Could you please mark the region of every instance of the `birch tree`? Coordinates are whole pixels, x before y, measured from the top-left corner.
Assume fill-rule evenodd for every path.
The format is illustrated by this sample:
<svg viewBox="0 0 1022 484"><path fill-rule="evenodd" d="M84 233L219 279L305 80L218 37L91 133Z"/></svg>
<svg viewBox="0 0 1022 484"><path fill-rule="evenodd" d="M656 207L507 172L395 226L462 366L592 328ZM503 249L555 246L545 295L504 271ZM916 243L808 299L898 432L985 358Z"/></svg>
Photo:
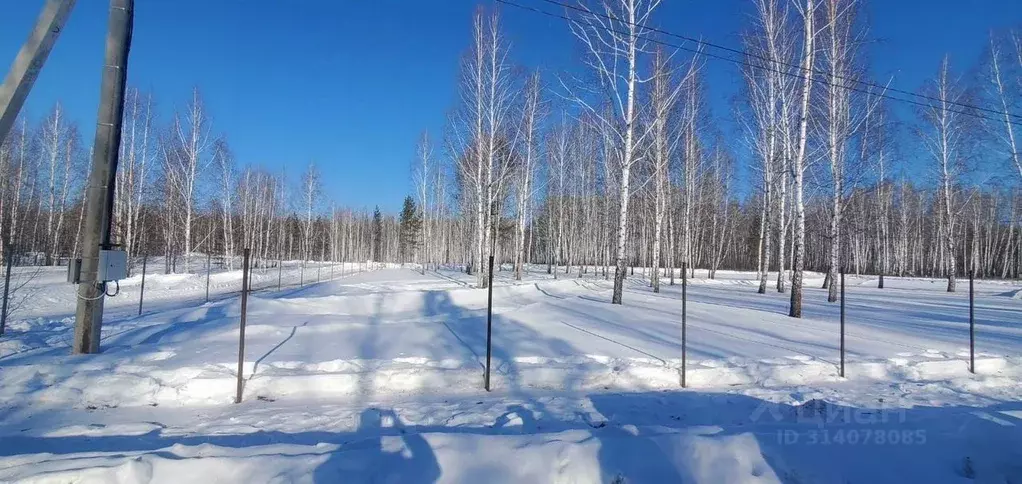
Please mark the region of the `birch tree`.
<svg viewBox="0 0 1022 484"><path fill-rule="evenodd" d="M712 194L709 207L711 212L710 225L709 224L711 243L709 247L710 252L709 277L714 280L717 271L721 264L728 246L727 241L733 236L734 228L732 223L733 217L731 207L730 190L733 177L733 160L724 143L723 139L719 138L713 151L711 176L709 181Z"/></svg>
<svg viewBox="0 0 1022 484"><path fill-rule="evenodd" d="M790 164L789 168L793 183L794 238L793 242L792 285L790 301L789 317L802 317L803 275L805 260L805 230L804 179L804 168L806 163L810 109L816 49L815 42L817 33L815 23L816 5L814 0L805 0L804 5L800 3L796 6L803 19L803 28L804 40L802 46L800 110L798 124L798 142L795 155Z"/></svg>
<svg viewBox="0 0 1022 484"><path fill-rule="evenodd" d="M491 256L495 251L495 238L499 222L499 207L505 193L506 186L513 172L514 159L510 147L514 145L519 131L513 130L511 118L513 103L517 92L513 85L512 70L508 60L510 48L502 34L498 14L494 11L488 19L484 45L488 46L485 57L486 75L485 80L486 112L484 138L486 142L485 147L485 170L486 229L483 235L483 244ZM479 287L486 287L488 283L487 269L479 271Z"/></svg>
<svg viewBox="0 0 1022 484"><path fill-rule="evenodd" d="M886 112L878 109L872 117L863 124L865 130L862 143L864 152L870 146L875 146L877 159L877 174L876 193L878 212L876 219L877 229L878 285L880 289L884 289L884 278L891 270L891 262L892 242L890 218L893 201L892 187L887 177L889 172L888 145L890 138L887 134Z"/></svg>
<svg viewBox="0 0 1022 484"><path fill-rule="evenodd" d="M62 105L58 102L45 121L41 130L42 148L44 159L43 169L47 180L46 189L46 215L45 258L47 266L52 263L53 253L57 249L59 233L58 226L62 221L64 200L66 196L67 184L67 175L62 165L65 160L65 150L67 141L70 137L69 126L63 112Z"/></svg>
<svg viewBox="0 0 1022 484"><path fill-rule="evenodd" d="M693 262L693 208L697 196L696 192L698 185L699 170L702 162L702 149L699 134L702 115L701 82L701 70L702 60L697 56L692 61L683 83L684 95L684 118L682 132L683 151L682 156L683 198L683 207L681 228L682 236L681 250L682 254L682 262L686 264L689 270L694 274L695 266Z"/></svg>
<svg viewBox="0 0 1022 484"><path fill-rule="evenodd" d="M1012 108L1018 105L1022 91L1022 37L1014 31L1009 34L1009 55L1005 55L1000 42L991 33L989 41L989 57L988 90L996 103L996 107L1003 112L1001 116L996 116L991 122L991 130L1000 143L1008 158L1016 170L1021 183L1022 181L1022 155L1019 151L1017 140L1017 127L1022 122L1022 118L1012 115ZM1016 61L1015 70L1017 79L1012 83L1011 70L1007 66Z"/></svg>
<svg viewBox="0 0 1022 484"><path fill-rule="evenodd" d="M758 159L754 168L760 172L761 188L761 199L757 270L759 281L759 293L765 293L769 276L770 261L773 253L771 241L776 230L778 261L777 291L785 291L785 234L787 230L786 211L788 171L797 139L791 128L799 124L791 118L798 111L794 104L798 95L795 80L800 78L799 73L789 66L796 65L794 32L787 9L782 7L780 0L756 0L755 4L757 13L754 28L745 41L748 58L745 74L752 124L744 123Z"/></svg>
<svg viewBox="0 0 1022 484"><path fill-rule="evenodd" d="M417 150L417 161L413 176L416 189L422 234L422 243L417 258L424 272L431 259L431 199L432 193L429 186L434 176L432 169L433 147L429 138L428 132L424 132L420 139Z"/></svg>
<svg viewBox="0 0 1022 484"><path fill-rule="evenodd" d="M149 162L151 152L150 139L153 121L153 99L151 93L143 96L137 88L131 88L127 92L124 124L126 132L117 174L117 193L115 197L116 209L115 219L118 230L129 253L133 255L140 251L141 237L143 198L149 185L152 171Z"/></svg>
<svg viewBox="0 0 1022 484"><path fill-rule="evenodd" d="M822 53L828 79L827 86L823 93L826 103L824 128L829 174L831 182L830 224L828 235L830 243L828 272L825 285L828 289L828 301L836 303L838 295L837 276L843 259L842 230L845 203L850 195L855 194L859 185L865 178L864 174L875 168L877 147L868 145L871 140L867 132L887 89L871 86L860 96L861 90L852 90L849 85L860 84L864 75L860 62L859 46L864 40L857 16L859 5L858 0L826 0L824 14L827 21L826 40ZM857 252L851 254L855 260L861 260L861 237L855 236ZM855 139L859 142L859 153L857 158L850 149Z"/></svg>
<svg viewBox="0 0 1022 484"><path fill-rule="evenodd" d="M824 0L823 14L826 21L822 58L828 81L823 91L826 104L825 124L824 128L829 174L831 179L830 222L828 236L830 244L828 269L825 284L828 289L828 302L837 302L838 292L837 276L841 261L841 235L843 199L845 195L845 175L847 147L853 131L851 91L845 85L853 80L853 62L855 58L855 39L853 33L854 14L857 0Z"/></svg>
<svg viewBox="0 0 1022 484"><path fill-rule="evenodd" d="M477 287L486 287L488 279L484 265L487 253L492 253L494 244L493 235L496 231L498 219L494 214L512 172L513 157L508 149L515 134L510 118L516 91L513 84L512 70L508 60L509 47L501 32L499 18L496 13L488 14L480 8L474 16L472 46L462 65L461 88L462 109L458 112L452 153L457 165L457 174L465 189L463 195L471 195L474 224L474 248L471 265L477 276Z"/></svg>
<svg viewBox="0 0 1022 484"><path fill-rule="evenodd" d="M192 97L184 115L179 113L174 119L172 131L172 147L164 146L166 162L166 176L170 185L177 193L177 197L181 204L180 224L181 224L184 261L184 270L188 271L193 239L192 234L199 188L202 181L201 177L211 163L210 149L214 140L210 133L212 127L198 89L193 87Z"/></svg>
<svg viewBox="0 0 1022 484"><path fill-rule="evenodd" d="M631 168L638 160L636 146L641 145L650 129L638 132L638 107L636 103L639 86L650 80L640 73L643 56L649 52L648 25L655 10L660 4L660 0L605 0L596 5L581 4L581 9L585 12L580 18L569 22L572 33L582 44L587 52L584 62L597 76L610 99L613 117L609 116L579 95L570 96L604 125L617 138L616 155L620 167L619 202L615 263L616 267L612 303L621 305L626 266L626 246L628 234L628 206Z"/></svg>
<svg viewBox="0 0 1022 484"><path fill-rule="evenodd" d="M653 58L653 78L651 86L652 134L651 138L653 155L651 156L653 177L652 181L655 194L653 223L654 227L652 254L652 270L650 282L654 294L660 292L661 243L663 238L662 232L665 219L668 184L668 168L671 152L667 122L667 115L672 109L674 100L673 95L676 91L671 88L671 70L666 56L662 49L657 48Z"/></svg>
<svg viewBox="0 0 1022 484"><path fill-rule="evenodd" d="M538 149L540 106L540 77L538 71L530 76L525 87L524 96L524 104L521 123L522 136L521 157L522 161L517 170L516 183L517 192L516 217L517 218L515 240L514 278L521 281L523 268L527 259L526 232L527 224L531 208L529 203L534 193L534 181L536 166L539 161Z"/></svg>
<svg viewBox="0 0 1022 484"><path fill-rule="evenodd" d="M317 210L321 194L321 185L320 174L314 163L310 162L302 176L301 181L301 208L303 212L302 225L302 244L301 249L303 265L312 258L313 213Z"/></svg>
<svg viewBox="0 0 1022 484"><path fill-rule="evenodd" d="M234 158L226 142L219 140L214 147L214 159L219 169L221 187L221 209L222 213L221 224L224 259L227 263L228 270L233 270L233 260L231 256L235 253L234 246L234 227L233 223L236 193L235 166Z"/></svg>
<svg viewBox="0 0 1022 484"><path fill-rule="evenodd" d="M955 231L957 223L957 211L954 185L958 182L963 170L962 147L963 127L958 106L962 103L964 94L957 81L951 77L949 58L945 57L942 62L937 77L929 89L935 99L922 113L923 127L919 131L924 146L932 157L939 185L938 197L940 204L941 237L943 241L943 254L946 262L942 268L947 278L947 292L955 292L956 288L957 259L955 237Z"/></svg>

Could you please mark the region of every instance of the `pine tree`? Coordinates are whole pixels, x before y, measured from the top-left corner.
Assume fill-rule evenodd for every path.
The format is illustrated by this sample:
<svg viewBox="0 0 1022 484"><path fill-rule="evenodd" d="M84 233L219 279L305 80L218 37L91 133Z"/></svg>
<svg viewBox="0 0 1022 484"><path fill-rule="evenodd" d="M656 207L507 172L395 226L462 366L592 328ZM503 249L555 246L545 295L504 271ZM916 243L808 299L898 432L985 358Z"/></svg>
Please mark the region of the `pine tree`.
<svg viewBox="0 0 1022 484"><path fill-rule="evenodd" d="M373 221L373 231L372 235L373 239L373 262L381 262L382 258L383 238L383 222L381 213L377 205L374 210Z"/></svg>
<svg viewBox="0 0 1022 484"><path fill-rule="evenodd" d="M421 221L418 209L414 200L411 196L407 196L404 201L403 208L400 217L400 249L402 261L408 260L410 256L413 256L418 247L421 227Z"/></svg>

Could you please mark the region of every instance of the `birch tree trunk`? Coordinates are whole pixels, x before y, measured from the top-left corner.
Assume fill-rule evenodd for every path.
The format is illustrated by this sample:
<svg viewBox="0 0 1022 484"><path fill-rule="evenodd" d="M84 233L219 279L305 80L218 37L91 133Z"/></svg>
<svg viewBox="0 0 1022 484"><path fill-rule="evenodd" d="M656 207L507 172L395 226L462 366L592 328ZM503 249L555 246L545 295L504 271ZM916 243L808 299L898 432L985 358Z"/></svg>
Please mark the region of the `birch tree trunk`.
<svg viewBox="0 0 1022 484"><path fill-rule="evenodd" d="M579 7L586 12L581 19L570 22L571 30L584 46L589 55L586 63L604 81L603 86L607 88L616 119L603 115L603 111L596 109L586 100L574 95L574 100L593 115L618 136L621 143L617 157L620 163L619 205L615 254L616 269L612 299L612 304L621 304L625 277L628 233L628 208L630 196L630 181L631 169L637 158L635 150L636 144L644 138L649 132L637 133L637 121L636 98L639 84L645 80L639 76L639 55L647 51L646 26L654 10L659 4L659 0L606 0L601 3L602 14L595 14L586 4Z"/></svg>
<svg viewBox="0 0 1022 484"><path fill-rule="evenodd" d="M814 0L805 0L804 8L799 5L804 22L804 39L802 51L802 70L798 149L790 167L793 184L793 197L795 217L794 224L792 289L790 301L789 316L801 318L802 314L803 284L803 276L805 252L805 208L803 198L804 189L803 184L804 167L807 149L809 116L813 79L812 73L815 66L815 41L816 33L814 20L816 14Z"/></svg>
<svg viewBox="0 0 1022 484"><path fill-rule="evenodd" d="M525 91L525 104L522 121L524 136L524 145L522 149L524 160L519 170L516 237L514 276L516 280L521 280L523 267L526 260L526 253L527 249L525 240L527 220L530 209L529 202L532 197L532 180L536 155L537 120L540 94L539 73L537 72L530 76Z"/></svg>

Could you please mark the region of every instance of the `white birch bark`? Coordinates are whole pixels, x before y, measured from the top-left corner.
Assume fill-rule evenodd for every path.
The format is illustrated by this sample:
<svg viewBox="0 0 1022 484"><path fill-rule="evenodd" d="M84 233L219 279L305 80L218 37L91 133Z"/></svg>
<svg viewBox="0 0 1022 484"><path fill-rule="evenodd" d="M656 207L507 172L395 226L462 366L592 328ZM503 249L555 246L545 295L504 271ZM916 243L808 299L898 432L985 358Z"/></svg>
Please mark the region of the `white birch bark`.
<svg viewBox="0 0 1022 484"><path fill-rule="evenodd" d="M579 7L588 12L581 19L570 22L571 31L580 40L588 54L586 63L600 77L608 91L616 119L610 119L580 96L572 95L574 100L612 130L619 137L620 184L618 188L620 193L616 243L616 267L612 303L621 305L626 266L626 252L628 236L628 208L630 196L630 177L632 166L638 159L635 147L641 144L649 130L637 134L637 112L636 99L639 85L649 80L639 75L640 55L647 53L648 35L646 27L653 12L659 4L659 0L605 0L600 5L603 15L597 15L586 5Z"/></svg>
<svg viewBox="0 0 1022 484"><path fill-rule="evenodd" d="M789 316L802 318L803 278L805 251L805 214L803 177L807 150L809 117L813 78L812 73L815 66L815 45L816 33L815 20L816 12L814 0L805 0L805 5L798 5L804 21L804 39L802 47L802 65L801 88L798 147L790 167L790 171L793 182L794 226L792 283Z"/></svg>

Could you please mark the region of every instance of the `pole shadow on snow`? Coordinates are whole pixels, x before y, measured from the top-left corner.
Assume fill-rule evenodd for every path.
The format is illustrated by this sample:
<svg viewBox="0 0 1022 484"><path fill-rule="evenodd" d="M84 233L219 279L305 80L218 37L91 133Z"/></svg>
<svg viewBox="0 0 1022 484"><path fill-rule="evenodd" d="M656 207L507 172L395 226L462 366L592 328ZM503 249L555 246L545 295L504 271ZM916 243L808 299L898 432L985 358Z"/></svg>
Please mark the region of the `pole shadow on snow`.
<svg viewBox="0 0 1022 484"><path fill-rule="evenodd" d="M849 338L870 340L874 339L869 330L873 328L960 347L967 346L969 334L967 293L950 295L939 291L908 290L918 298L903 297L893 298L874 288L864 288L862 292L850 293L847 305L848 316L851 327L847 334ZM750 294L746 291L735 291L726 287L691 285L689 291L689 301L697 306L691 308L690 315L698 314L699 303L731 310L735 308L770 313L778 316L776 323L788 328L804 324L807 331L838 331L839 304L826 301L826 290L807 287L804 308L806 318L798 319L787 318L789 295L769 291L765 294ZM977 316L976 327L980 329L982 343L987 351L1010 354L1022 339L1022 335L1013 334L1018 325L1012 318L1012 309L979 305L976 311ZM885 342L916 353L925 352L934 346L927 343ZM651 293L645 288L634 288L634 292L650 297L673 300L680 297L673 288L660 294ZM822 350L831 350L830 346L786 338L797 346L807 345ZM642 303L632 303L650 310L673 314ZM778 348L793 352L801 352L785 344L777 344ZM764 337L786 339L776 334L765 332ZM852 356L888 356L855 353L852 349ZM697 315L692 328L699 330L699 319ZM742 330L757 331L756 328L742 326ZM731 334L721 335L743 339ZM710 328L700 329L713 332Z"/></svg>
<svg viewBox="0 0 1022 484"><path fill-rule="evenodd" d="M479 364L480 368L485 368L483 358L478 351L454 330L448 320L452 318L457 319L466 317L471 319L473 316L465 314L470 312L468 311L452 314L451 311L462 311L458 307L454 306L449 295L443 291L428 291L424 293L424 315L428 318L438 318L440 322L451 335L459 342L461 346L471 354L474 360Z"/></svg>
<svg viewBox="0 0 1022 484"><path fill-rule="evenodd" d="M434 424L438 416L412 412L427 423L417 424L390 408L362 408L355 431L260 431L233 434L187 435L160 425L143 435L37 436L18 434L0 437L0 461L19 478L42 477L56 469L74 472L111 464L90 459L138 460L146 457L177 461L197 455L187 447L202 446L201 459L224 457L237 462L275 457L284 468L291 465L310 473L313 482L397 482L428 483L440 480L464 482L510 481L547 482L563 477L561 471L592 477L592 481L637 483L751 481L758 477L768 482L941 482L975 478L989 482L1016 482L1022 475L1022 434L1022 402L993 402L985 407L916 406L911 408L860 408L813 400L796 405L771 403L748 395L693 391L598 393L578 397L588 410L550 412L547 399L527 398L510 404L491 399L482 411L497 416L488 424L458 425ZM531 449L539 449L528 462L519 460ZM282 468L275 475L294 475L295 470ZM266 447L279 444L293 445L282 451ZM174 472L170 461L163 467L164 472ZM309 469L308 456L319 462Z"/></svg>
<svg viewBox="0 0 1022 484"><path fill-rule="evenodd" d="M486 307L472 308L456 304L448 291L424 291L424 317L431 319L436 319L472 357L481 370L485 369L486 329ZM512 357L513 349L496 343L491 346L495 372L505 377L512 391L521 391L517 366ZM493 318L494 333L501 331L509 331L511 327L506 320L495 314ZM479 385L482 386L484 372L480 371ZM533 333L532 337L538 337Z"/></svg>
<svg viewBox="0 0 1022 484"><path fill-rule="evenodd" d="M555 362L559 359L581 358L585 353L567 341L539 331L515 319L513 310L505 314L495 310L492 315L493 341L491 346L492 358L492 372L500 378L494 382L494 390L508 392L514 395L522 394L529 383L522 380L524 368L519 362L519 358L540 358ZM484 357L486 348L486 307L466 307L455 302L448 291L426 291L424 311L427 318L436 320L446 328L483 369L485 365ZM561 373L564 390L577 390L588 370L574 365L569 365L558 369Z"/></svg>
<svg viewBox="0 0 1022 484"><path fill-rule="evenodd" d="M273 347L258 358L254 363L252 372L246 380L246 382L251 381L258 373L259 367L262 362L287 343L293 339L300 327L304 327L308 325L308 320L302 324L293 326L289 334Z"/></svg>

